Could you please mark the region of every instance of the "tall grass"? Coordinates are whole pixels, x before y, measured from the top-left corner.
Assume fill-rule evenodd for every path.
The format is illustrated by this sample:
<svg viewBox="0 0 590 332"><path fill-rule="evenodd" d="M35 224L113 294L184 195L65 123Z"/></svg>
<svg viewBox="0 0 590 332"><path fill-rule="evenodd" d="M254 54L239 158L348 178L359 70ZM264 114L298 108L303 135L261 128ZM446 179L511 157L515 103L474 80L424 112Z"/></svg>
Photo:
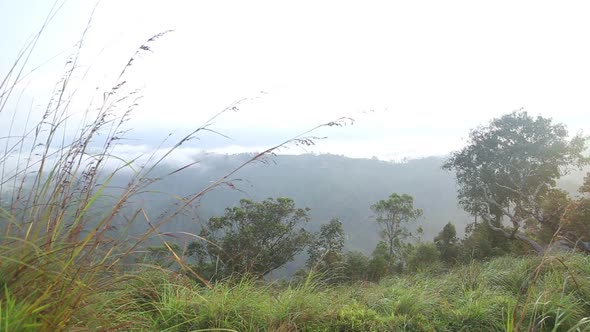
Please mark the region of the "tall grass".
<svg viewBox="0 0 590 332"><path fill-rule="evenodd" d="M133 69L141 55L151 51L155 43L172 31L165 31L149 37L124 64L113 84L87 103L87 108L80 110L74 100L78 90L74 77L79 70L80 57L91 19L76 45L75 51L66 61L63 76L59 78L42 115L38 119L31 111L22 132L17 134L16 113L20 111L17 92L28 69L28 60L40 38L60 7L57 1L39 30L18 54L11 68L0 80L0 117L11 119L8 132L0 138L4 143L0 155L0 229L3 233L0 244L0 329L7 331L117 330L127 330L133 322L142 322L141 317L153 314L152 308L136 314L138 308L145 309L138 299L118 307L109 306L115 299L111 297L130 279L138 279L122 267L149 237L162 237L158 229L175 218L214 188L231 182L233 174L250 163L259 160L288 144L311 145L314 141L309 131L278 144L254 156L208 186L188 196L179 198L176 204L159 216L151 216L141 207L122 213L135 196L150 189L149 185L161 179L153 173L172 153L204 131L216 132L210 127L214 120L226 112L235 111L245 99L239 100L191 131L160 156L155 152L144 161L130 160L114 154L117 146L128 130L126 124L140 105L142 91L131 88L127 73ZM182 312L181 300L196 294L176 285L171 284L158 292L157 321L145 326L173 325L186 320ZM194 278L199 279L205 287L214 288L171 250L169 242L163 241L177 263ZM130 175L127 184L114 195L110 183L123 172ZM142 221L148 225L146 231L131 238L125 228ZM345 125L349 120L344 118L314 127ZM124 217L128 220L124 229L115 227L114 222ZM81 122L73 122L73 114L83 114ZM192 163L181 167L169 174L187 169ZM132 316L121 319L126 311ZM97 205L107 199L111 203Z"/></svg>
<svg viewBox="0 0 590 332"><path fill-rule="evenodd" d="M485 263L474 263L470 266L456 267L446 274L418 274L386 279L377 284L359 284L332 286L323 283L321 277L313 274L305 280L289 285L271 284L248 280L236 280L216 283L209 289L192 281L186 274L152 270L124 283L128 286L110 296L107 307L118 308L121 321L135 320L136 325L128 330L175 331L222 330L227 331L467 331L590 331L589 291L587 268L589 261L587 256L575 254L558 257L570 266L570 271L586 278L586 284L580 284L580 289L563 287L570 282L564 278L564 265L555 265L540 271L535 298L528 303L521 299L528 289L513 286L505 277L522 275L521 281L534 274L539 257L497 258ZM473 287L463 287L465 274L473 279ZM526 318L521 325L515 324L521 312Z"/></svg>
<svg viewBox="0 0 590 332"><path fill-rule="evenodd" d="M130 247L120 251L121 240L110 236L114 221L130 198L145 188L150 181L150 169L136 171L127 186L111 205L97 217L91 217L89 213L108 187L113 178L123 169L132 167L133 160L120 160L120 165L111 172L105 167L110 160L118 158L111 154L125 131L124 126L138 104L140 97L139 91L123 89L126 84L124 72L131 64L133 57L124 67L116 83L104 92L102 100L82 112L84 116L81 123L73 124L69 122L72 113L81 111L70 109L78 87L72 85L89 22L77 44L76 50L66 61L64 74L58 81L43 114L31 126L27 123L21 136L12 136L13 121L0 160L2 175L0 190L2 201L2 230L4 234L0 243L0 269L4 286L7 290L0 300L8 309L18 308L21 315L13 315L8 319L15 325L21 320L34 321L38 330L65 330L85 323L80 313L92 303L94 295L108 289L117 279L116 263L131 253ZM9 100L18 86L28 58L19 55L14 65L3 80L1 113L22 111L17 109L8 110ZM20 54L31 54L48 23L46 21L34 39ZM149 50L150 45L166 33L151 36L137 51ZM16 158L16 167L9 170L6 162ZM131 223L139 216L141 211L135 211ZM48 21L56 13L52 11L48 17Z"/></svg>

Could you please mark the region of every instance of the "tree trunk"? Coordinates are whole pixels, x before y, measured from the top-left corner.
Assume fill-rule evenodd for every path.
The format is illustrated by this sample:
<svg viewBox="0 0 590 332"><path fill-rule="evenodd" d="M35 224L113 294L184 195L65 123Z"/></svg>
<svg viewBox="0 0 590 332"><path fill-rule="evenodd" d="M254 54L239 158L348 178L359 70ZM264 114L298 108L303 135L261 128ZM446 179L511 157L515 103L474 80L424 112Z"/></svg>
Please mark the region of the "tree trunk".
<svg viewBox="0 0 590 332"><path fill-rule="evenodd" d="M499 227L497 227L488 222L488 225L495 231L499 232L508 238L514 238L524 242L531 246L535 251L538 255L543 255L546 249L545 247L539 244L535 241L517 232L508 232L505 230Z"/></svg>

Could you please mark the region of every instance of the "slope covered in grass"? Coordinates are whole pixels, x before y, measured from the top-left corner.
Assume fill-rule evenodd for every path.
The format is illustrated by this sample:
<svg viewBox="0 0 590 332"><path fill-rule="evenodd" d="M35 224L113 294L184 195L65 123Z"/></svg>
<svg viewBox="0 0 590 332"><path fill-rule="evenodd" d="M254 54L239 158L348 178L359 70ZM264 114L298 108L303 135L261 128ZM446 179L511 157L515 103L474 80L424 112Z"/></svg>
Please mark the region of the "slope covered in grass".
<svg viewBox="0 0 590 332"><path fill-rule="evenodd" d="M189 278L168 272L141 272L138 276L119 285L112 293L96 294L103 299L101 307L94 311L94 315L111 314L112 324L122 326L124 330L165 331L192 331L206 329L230 331L586 331L590 329L590 257L580 255L564 255L547 257L501 257L485 263L475 263L455 268L447 272L411 274L385 280L378 284L361 284L327 287L312 276L293 285L263 284L247 281L217 283L211 290L200 286ZM94 321L94 317L88 316L87 324Z"/></svg>

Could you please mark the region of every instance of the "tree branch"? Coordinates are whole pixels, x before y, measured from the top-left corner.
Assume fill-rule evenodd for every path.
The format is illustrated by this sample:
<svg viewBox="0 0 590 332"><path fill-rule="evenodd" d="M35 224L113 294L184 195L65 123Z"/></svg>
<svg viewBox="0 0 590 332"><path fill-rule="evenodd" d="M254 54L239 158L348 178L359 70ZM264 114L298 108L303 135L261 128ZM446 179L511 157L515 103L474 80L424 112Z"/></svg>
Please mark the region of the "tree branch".
<svg viewBox="0 0 590 332"><path fill-rule="evenodd" d="M491 229L500 233L506 237L509 238L513 239L517 239L526 243L532 247L535 251L537 254L542 255L545 251L545 247L542 246L535 241L527 237L522 234L515 231L510 233L503 229L499 227L494 226L490 221L486 219L487 222Z"/></svg>

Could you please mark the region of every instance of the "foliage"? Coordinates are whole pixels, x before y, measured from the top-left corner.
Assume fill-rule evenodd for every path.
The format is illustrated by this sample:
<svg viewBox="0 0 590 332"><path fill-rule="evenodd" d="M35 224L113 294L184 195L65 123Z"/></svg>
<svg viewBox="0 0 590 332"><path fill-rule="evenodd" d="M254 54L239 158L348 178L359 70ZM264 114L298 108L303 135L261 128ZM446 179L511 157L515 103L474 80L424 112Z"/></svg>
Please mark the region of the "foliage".
<svg viewBox="0 0 590 332"><path fill-rule="evenodd" d="M368 274L369 280L374 281L378 281L389 274L393 272L394 267L392 265L392 258L389 253L387 244L383 241L380 241L376 246L374 250L371 255L368 265Z"/></svg>
<svg viewBox="0 0 590 332"><path fill-rule="evenodd" d="M590 253L590 197L582 197L571 202L564 213L561 223L562 229L561 233L565 239L571 243L574 248L576 247Z"/></svg>
<svg viewBox="0 0 590 332"><path fill-rule="evenodd" d="M315 235L308 248L308 255L307 266L325 274L329 281L333 282L337 282L342 279L343 260L344 236L345 236L342 224L337 218L333 218L329 223L321 226L319 233Z"/></svg>
<svg viewBox="0 0 590 332"><path fill-rule="evenodd" d="M350 251L345 254L344 261L344 269L343 274L346 279L352 283L360 281L368 280L369 276L369 258L361 252L357 251Z"/></svg>
<svg viewBox="0 0 590 332"><path fill-rule="evenodd" d="M413 247L409 255L407 267L408 271L412 272L431 271L436 270L441 261L440 253L437 247L434 243L420 243Z"/></svg>
<svg viewBox="0 0 590 332"><path fill-rule="evenodd" d="M466 228L466 233L460 244L460 260L463 262L469 262L473 260L486 260L493 257L497 257L509 254L516 255L527 253L529 248L524 244L520 242L516 242L512 241L508 238L494 229L489 225L491 224L498 228L502 226L496 221L491 221L488 223L482 222L469 224Z"/></svg>
<svg viewBox="0 0 590 332"><path fill-rule="evenodd" d="M559 189L552 189L540 198L540 215L545 222L537 224L536 219L530 218L526 220L525 227L527 232L543 243L548 244L554 240L556 235L560 245L569 248L576 248L590 253L590 198L583 196L576 198L571 198L567 192ZM584 193L584 185L582 185L579 192Z"/></svg>
<svg viewBox="0 0 590 332"><path fill-rule="evenodd" d="M290 261L310 243L310 235L303 227L309 220L308 213L309 209L296 208L293 200L288 198L269 199L260 202L256 202L246 199L242 199L238 207L227 208L223 216L210 218L200 235L207 242L193 242L189 247L189 255L195 256L197 260L209 264L218 264L216 274L210 277L221 278L237 274L242 275L247 274L260 278Z"/></svg>
<svg viewBox="0 0 590 332"><path fill-rule="evenodd" d="M143 273L137 278L126 282L124 287L109 299L107 307L119 308L120 315L113 320L135 318L134 325L125 329L132 331L181 331L207 329L223 329L241 331L479 331L504 331L508 328L521 331L578 331L587 331L590 327L590 322L585 318L590 311L590 283L587 278L590 273L589 256L575 254L542 258L536 256L519 258L509 257L496 258L484 263L475 262L464 266L453 267L448 273L435 275L422 273L386 279L377 284L367 283L333 287L319 287L313 276L296 286L258 283L249 278L235 283L219 282L208 290L182 275L155 271Z"/></svg>
<svg viewBox="0 0 590 332"><path fill-rule="evenodd" d="M25 301L17 301L10 293L5 284L3 287L3 295L0 299L0 331L37 331L42 325L34 315L31 315L31 311L35 309L32 304Z"/></svg>
<svg viewBox="0 0 590 332"><path fill-rule="evenodd" d="M380 225L381 229L380 235L386 242L389 257L388 262L390 269L392 268L394 263L403 263L402 250L404 240L412 234L407 228L407 224L418 219L423 213L421 209L414 209L413 200L412 196L405 194L400 195L396 193L392 193L386 200L380 200L371 206L371 209L375 215L376 222Z"/></svg>
<svg viewBox="0 0 590 332"><path fill-rule="evenodd" d="M390 258L386 244L384 241L380 241L375 248L370 257L358 251L349 251L344 256L344 261L342 273L344 279L350 283L371 281L376 282L391 274L390 265ZM395 272L402 273L401 266L396 266Z"/></svg>
<svg viewBox="0 0 590 332"><path fill-rule="evenodd" d="M538 253L543 251L543 247L518 232L528 218L533 218L541 224L547 223L540 214L540 198L556 185L556 179L565 174L573 167L587 164L590 160L581 155L585 148L585 138L579 135L569 139L565 125L553 124L551 120L540 116L532 117L525 112L513 112L491 121L489 125L471 131L468 146L453 154L443 167L448 170L455 170L458 186L458 196L461 206L473 215L481 216L486 221L507 217L513 229L509 232L492 225L495 229L510 237L516 237L530 244Z"/></svg>
<svg viewBox="0 0 590 332"><path fill-rule="evenodd" d="M455 264L459 256L459 251L458 240L455 226L450 222L445 225L441 231L434 239L434 243L439 253L441 261L445 263L450 265Z"/></svg>

